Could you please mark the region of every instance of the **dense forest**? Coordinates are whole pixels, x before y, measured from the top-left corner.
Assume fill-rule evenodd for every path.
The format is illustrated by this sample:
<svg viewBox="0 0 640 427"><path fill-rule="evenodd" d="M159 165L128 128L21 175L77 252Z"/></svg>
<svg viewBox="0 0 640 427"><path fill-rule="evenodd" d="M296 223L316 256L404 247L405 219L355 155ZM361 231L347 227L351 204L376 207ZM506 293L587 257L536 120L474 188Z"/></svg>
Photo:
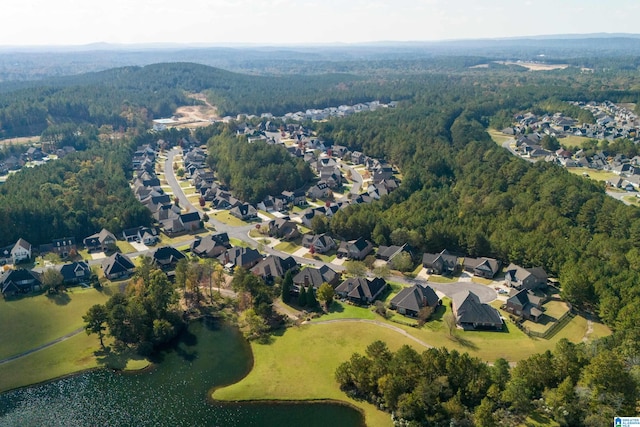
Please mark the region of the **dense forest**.
<svg viewBox="0 0 640 427"><path fill-rule="evenodd" d="M126 172L130 170L130 161L135 141L128 139L99 142L96 131L93 135L86 135L91 145L84 151L79 151L65 157L34 168L26 168L8 177L7 181L0 186L0 237L0 247L14 243L21 237L33 244L50 243L52 239L72 236L81 239L97 232L104 227L115 233L121 232L123 228L141 225L150 225L151 219L149 211L137 201L129 187L129 177Z"/></svg>
<svg viewBox="0 0 640 427"><path fill-rule="evenodd" d="M208 141L209 155L207 159L210 166L217 174L220 181L229 186L240 199L254 204L259 202L269 195L277 195L284 191L293 191L301 187L314 177L308 164L301 159L294 159L283 146L260 143L251 144L244 138L239 139L234 135L227 131L213 137Z"/></svg>
<svg viewBox="0 0 640 427"><path fill-rule="evenodd" d="M369 401L393 413L400 425L419 426L468 426L489 427L509 425L523 425L528 415L538 410L562 426L587 426L598 427L609 425L615 416L635 413L638 393L638 383L628 373L627 363L623 356L605 348L589 349L583 344L574 344L563 338L556 346L553 353L549 351L529 357L512 369L506 359L498 359L491 366L474 357L445 349L429 349L421 353L406 345L393 354L382 341L373 342L363 355L356 353L337 368L335 376L342 389L352 397Z"/></svg>
<svg viewBox="0 0 640 427"><path fill-rule="evenodd" d="M437 349L421 355L404 348L393 354L381 347L365 357L389 361L382 367L358 355L341 368L336 376L346 391L424 425L451 419L491 426L540 408L532 406L541 397L551 410L566 408L552 418L562 425L599 425L612 414L630 413L636 403L640 352L640 211L606 196L603 185L568 173L565 169L542 162L532 165L512 155L493 142L484 129L523 111L564 109L568 100L591 101L637 102L640 98L638 73L618 67L613 73L583 73L575 69L536 74L500 68L449 73L390 75L383 79L344 75L286 78L241 76L194 64L162 64L140 68L130 67L58 81L41 87L0 94L0 127L6 136L42 132L51 123L82 122L143 129L149 118L172 112L175 106L194 101L185 92L204 92L224 112L279 112L374 99L399 99L399 107L313 124L322 139L393 162L403 174L400 188L375 203L351 206L331 218L330 229L343 238L365 237L380 245L410 243L415 249L434 252L446 249L474 256L490 256L527 266L540 266L559 279L562 295L576 307L602 319L615 333L588 348L566 346L547 354L533 356L511 370L497 363L492 368L464 355ZM65 235L86 236L106 226L114 232L131 223L142 225L150 221L148 212L132 197L125 174L136 139L86 142L86 150L49 164L11 176L0 190L0 235L5 245L21 237L40 243ZM253 202L284 187L297 187L311 176L307 167L291 158L283 149L262 144L253 146L215 127L197 133L209 139L210 157L219 177L245 199ZM566 367L565 375L550 375L549 365ZM431 368L417 372L419 363ZM363 372L353 366L370 365ZM620 385L623 395L611 391Z"/></svg>

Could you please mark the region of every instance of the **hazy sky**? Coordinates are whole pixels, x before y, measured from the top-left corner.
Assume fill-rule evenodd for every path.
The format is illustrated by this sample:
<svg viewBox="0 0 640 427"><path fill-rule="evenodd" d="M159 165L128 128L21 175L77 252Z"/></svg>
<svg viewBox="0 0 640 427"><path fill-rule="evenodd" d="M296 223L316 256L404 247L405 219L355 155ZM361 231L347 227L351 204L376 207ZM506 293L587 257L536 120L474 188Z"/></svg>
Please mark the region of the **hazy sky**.
<svg viewBox="0 0 640 427"><path fill-rule="evenodd" d="M534 35L606 32L638 33L639 0L541 0L531 1L501 0L165 0L18 0L5 2L0 9L3 18L0 25L0 45L86 44L95 42L128 43L166 42L223 44L228 43L285 44L384 41L416 41L521 36Z"/></svg>

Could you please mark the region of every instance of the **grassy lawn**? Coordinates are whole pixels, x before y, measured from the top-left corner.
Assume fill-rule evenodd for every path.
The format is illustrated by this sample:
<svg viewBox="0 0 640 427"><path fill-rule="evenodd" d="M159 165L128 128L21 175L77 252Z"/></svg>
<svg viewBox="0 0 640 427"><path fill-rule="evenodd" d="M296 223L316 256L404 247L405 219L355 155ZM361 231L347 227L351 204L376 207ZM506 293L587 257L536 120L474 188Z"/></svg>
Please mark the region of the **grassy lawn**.
<svg viewBox="0 0 640 427"><path fill-rule="evenodd" d="M429 281L437 283L453 283L458 282L459 277L450 277L438 275L429 275L428 280Z"/></svg>
<svg viewBox="0 0 640 427"><path fill-rule="evenodd" d="M640 206L640 200L638 197L634 196L626 196L622 198L624 199L623 200L632 205L636 206Z"/></svg>
<svg viewBox="0 0 640 427"><path fill-rule="evenodd" d="M191 183L190 182L185 180L186 181L181 181L179 182L179 186L183 189L187 188L192 187Z"/></svg>
<svg viewBox="0 0 640 427"><path fill-rule="evenodd" d="M250 245L248 243L238 239L234 238L230 238L230 243L235 247L250 247Z"/></svg>
<svg viewBox="0 0 640 427"><path fill-rule="evenodd" d="M471 281L477 283L484 285L491 285L494 281L490 279L483 278L474 276L472 276Z"/></svg>
<svg viewBox="0 0 640 427"><path fill-rule="evenodd" d="M369 307L360 307L339 301L333 301L330 307L329 313L314 319L316 321L323 321L327 320L351 318L362 319L380 319Z"/></svg>
<svg viewBox="0 0 640 427"><path fill-rule="evenodd" d="M601 181L605 181L618 176L612 172L608 171L597 170L588 168L582 168L578 167L576 168L566 168L568 171L577 175L583 176L584 172L588 174L590 179Z"/></svg>
<svg viewBox="0 0 640 427"><path fill-rule="evenodd" d="M276 219L276 216L268 212L261 210L258 211L258 212L263 215L271 219Z"/></svg>
<svg viewBox="0 0 640 427"><path fill-rule="evenodd" d="M49 380L84 370L105 366L112 368L132 370L141 369L149 365L148 361L137 356L132 358L111 354L100 355L96 357L95 352L100 350L98 338L94 335L89 336L85 333L81 333L64 341L47 348L11 362L0 365L0 392ZM108 346L108 339L104 343Z"/></svg>
<svg viewBox="0 0 640 427"><path fill-rule="evenodd" d="M328 254L319 254L317 253L312 255L309 253L303 255L304 258L311 259L320 260L324 262L329 263L335 259L336 255L335 250L331 250L333 251L328 252Z"/></svg>
<svg viewBox="0 0 640 427"><path fill-rule="evenodd" d="M196 236L204 237L211 232L208 230L204 229L196 233L190 233L178 236L171 238L164 234L160 232L160 237L161 239L158 245L159 246L173 245L188 241L194 239L195 235Z"/></svg>
<svg viewBox="0 0 640 427"><path fill-rule="evenodd" d="M267 238L269 237L268 233L264 233L260 230L256 229L251 229L249 232L249 236L253 238L259 239L260 238Z"/></svg>
<svg viewBox="0 0 640 427"><path fill-rule="evenodd" d="M210 214L210 217L231 226L239 226L237 227L248 225L248 223L241 220L233 216L227 211L221 211Z"/></svg>
<svg viewBox="0 0 640 427"><path fill-rule="evenodd" d="M554 318L558 319L567 312L569 311L569 306L568 308L567 304L563 301L552 300L547 302L542 306L545 308L545 314Z"/></svg>
<svg viewBox="0 0 640 427"><path fill-rule="evenodd" d="M136 251L136 250L130 243L125 241L117 240L116 245L120 251L120 252L124 254L137 252Z"/></svg>
<svg viewBox="0 0 640 427"><path fill-rule="evenodd" d="M560 145L567 148L571 148L576 147L580 148L584 142L590 140L590 138L579 136L572 135L558 139L558 141Z"/></svg>
<svg viewBox="0 0 640 427"><path fill-rule="evenodd" d="M407 344L422 352L424 348L396 332L375 325L355 323L337 323L333 324L313 324L285 330L281 336L276 336L270 344L251 343L254 359L254 366L249 375L236 384L214 391L213 398L234 401L275 399L280 400L335 399L348 402L364 410L367 425L372 427L393 425L389 415L362 401L351 400L340 390L334 378L334 373L339 364L349 359L354 352L364 353L367 346L376 340L384 340L392 351L396 351L400 346Z"/></svg>
<svg viewBox="0 0 640 427"><path fill-rule="evenodd" d="M300 239L298 239L293 241L287 242L282 242L276 245L274 248L279 251L285 252L291 254L303 247L299 245Z"/></svg>
<svg viewBox="0 0 640 427"><path fill-rule="evenodd" d="M90 287L89 289L75 287L62 294L51 297L44 295L29 296L21 299L8 301L0 300L0 324L12 326L0 329L0 359L24 352L56 339L83 326L82 317L92 305L105 303L116 287L105 287L102 293Z"/></svg>
<svg viewBox="0 0 640 427"><path fill-rule="evenodd" d="M493 129L487 129L488 134L491 136L492 140L498 144L499 145L501 145L506 141L513 138L513 136L504 134L501 132L497 130Z"/></svg>

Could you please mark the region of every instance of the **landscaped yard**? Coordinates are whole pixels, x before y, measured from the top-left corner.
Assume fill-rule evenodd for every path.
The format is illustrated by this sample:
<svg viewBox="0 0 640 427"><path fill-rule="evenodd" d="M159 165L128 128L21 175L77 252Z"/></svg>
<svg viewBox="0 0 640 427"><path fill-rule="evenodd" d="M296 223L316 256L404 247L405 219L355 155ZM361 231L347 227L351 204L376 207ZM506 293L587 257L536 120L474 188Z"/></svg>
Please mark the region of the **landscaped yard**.
<svg viewBox="0 0 640 427"><path fill-rule="evenodd" d="M378 316L368 307L360 307L340 301L333 301L328 314L325 314L311 321L321 321L337 319L345 319L349 318L354 319L382 319Z"/></svg>
<svg viewBox="0 0 640 427"><path fill-rule="evenodd" d="M128 242L120 240L116 240L116 245L119 250L122 254L132 253L136 252L136 249Z"/></svg>
<svg viewBox="0 0 640 427"><path fill-rule="evenodd" d="M230 238L229 240L232 246L237 247L250 247L250 245L246 242L239 239L234 238Z"/></svg>
<svg viewBox="0 0 640 427"><path fill-rule="evenodd" d="M225 211L220 211L212 213L210 217L230 226L239 226L237 227L249 225L248 223L241 220L231 215L229 211L223 210Z"/></svg>
<svg viewBox="0 0 640 427"><path fill-rule="evenodd" d="M585 173L589 175L589 178L598 181L605 181L618 176L612 172L593 169L587 168L582 168L578 167L576 168L566 168L568 171L577 175L584 176Z"/></svg>
<svg viewBox="0 0 640 427"><path fill-rule="evenodd" d="M149 361L131 353L120 355L108 353L97 357L93 353L100 350L99 342L96 335L88 336L85 332L79 334L45 349L7 363L0 365L0 392L46 381L83 370L104 366L118 369L137 370L149 366ZM109 339L105 337L105 344L109 346Z"/></svg>
<svg viewBox="0 0 640 427"><path fill-rule="evenodd" d="M571 135L566 137L560 138L559 137L558 141L562 147L571 148L576 147L580 148L584 142L585 142L591 139L590 138L579 136Z"/></svg>
<svg viewBox="0 0 640 427"><path fill-rule="evenodd" d="M493 141L500 145L501 145L506 141L513 138L513 136L504 134L501 132L497 130L493 129L488 129L487 131L491 137Z"/></svg>
<svg viewBox="0 0 640 427"><path fill-rule="evenodd" d="M300 246L301 240L302 239L296 239L296 240L288 242L282 242L278 244L274 247L274 249L291 254L300 249L303 246Z"/></svg>
<svg viewBox="0 0 640 427"><path fill-rule="evenodd" d="M270 344L262 344L252 343L254 366L251 372L240 382L213 392L213 398L232 401L243 400L266 400L271 399L284 400L335 399L348 402L364 410L367 426L392 426L390 414L377 410L374 406L364 402L348 399L340 389L334 378L334 373L339 364L348 360L354 352L364 353L366 347L376 340L383 340L393 352L406 343L421 352L425 348L398 333L383 327L365 323L351 322L326 324L311 324L285 330L281 336L276 336Z"/></svg>
<svg viewBox="0 0 640 427"><path fill-rule="evenodd" d="M0 324L5 325L0 331L0 359L24 352L56 339L83 326L82 317L92 305L105 303L117 285L106 287L100 292L92 288L72 287L66 292L50 297L42 295L27 296L17 300L0 300Z"/></svg>
<svg viewBox="0 0 640 427"><path fill-rule="evenodd" d="M437 283L454 283L458 282L459 278L458 276L451 277L439 275L435 275L431 274L433 275L429 275L428 280L429 281Z"/></svg>

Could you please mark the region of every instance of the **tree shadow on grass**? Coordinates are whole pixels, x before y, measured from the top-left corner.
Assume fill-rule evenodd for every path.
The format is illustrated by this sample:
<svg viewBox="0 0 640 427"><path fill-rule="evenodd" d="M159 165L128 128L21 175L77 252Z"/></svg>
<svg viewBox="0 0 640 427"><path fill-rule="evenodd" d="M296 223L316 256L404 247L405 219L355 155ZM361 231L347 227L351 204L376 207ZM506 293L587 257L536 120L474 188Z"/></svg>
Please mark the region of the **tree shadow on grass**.
<svg viewBox="0 0 640 427"><path fill-rule="evenodd" d="M124 370L127 366L128 360L141 360L145 358L137 354L131 349L126 349L119 351L114 350L110 347L107 347L94 352L98 365L109 369L118 370Z"/></svg>
<svg viewBox="0 0 640 427"><path fill-rule="evenodd" d="M60 292L56 293L46 293L48 300L56 304L56 305L63 306L69 304L71 300L71 298L67 292Z"/></svg>
<svg viewBox="0 0 640 427"><path fill-rule="evenodd" d="M469 349L476 350L478 349L478 346L474 343L473 342L457 333L455 333L451 335L450 334L449 339L450 339L461 346Z"/></svg>
<svg viewBox="0 0 640 427"><path fill-rule="evenodd" d="M344 312L344 306L336 301L332 301L332 302L329 308L328 313L340 313Z"/></svg>

